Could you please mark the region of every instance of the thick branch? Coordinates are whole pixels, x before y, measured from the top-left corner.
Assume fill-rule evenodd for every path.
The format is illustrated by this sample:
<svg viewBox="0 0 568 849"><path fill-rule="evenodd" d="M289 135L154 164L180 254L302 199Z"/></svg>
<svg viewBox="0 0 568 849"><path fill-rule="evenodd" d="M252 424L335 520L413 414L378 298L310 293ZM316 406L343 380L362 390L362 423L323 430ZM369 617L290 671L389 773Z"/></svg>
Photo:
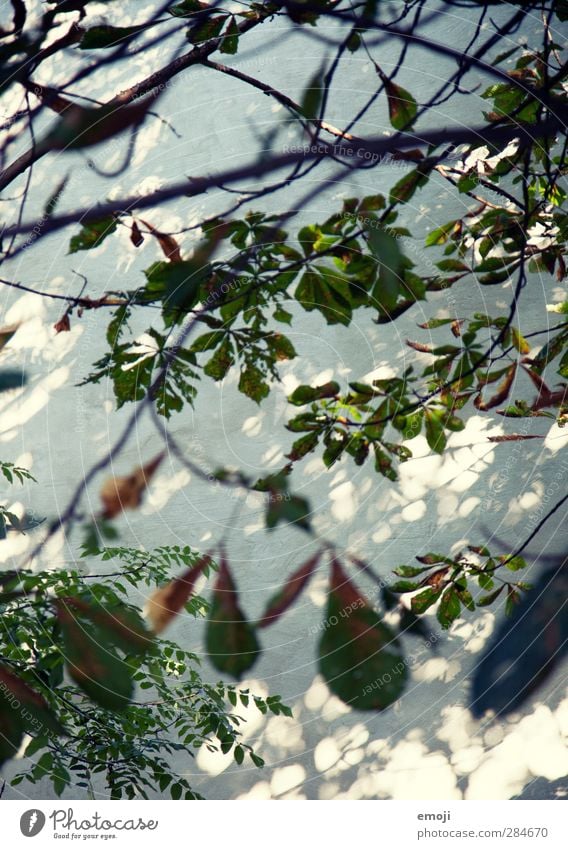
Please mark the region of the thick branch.
<svg viewBox="0 0 568 849"><path fill-rule="evenodd" d="M379 137L347 144L332 145L322 142L296 153L286 153L229 170L223 173L179 182L149 195L136 195L52 217L43 226L38 238L74 223L94 220L113 214L152 207L179 197L194 197L203 194L213 187L238 183L244 180L256 179L303 161L314 161L331 156L344 157L356 167L369 166L369 159L364 153L377 154L377 163L382 155L401 149L413 148L420 145L460 144L478 142L493 144L504 144L513 139L519 139L525 143L535 143L535 134L540 138L564 130L568 119L568 107L563 106L556 109L556 115L536 126L531 124L520 124L509 126L487 126L472 128L453 127L424 132L420 135L398 133L389 138ZM4 235L9 236L32 232L38 223L33 221L5 228ZM12 256L17 255L17 249Z"/></svg>

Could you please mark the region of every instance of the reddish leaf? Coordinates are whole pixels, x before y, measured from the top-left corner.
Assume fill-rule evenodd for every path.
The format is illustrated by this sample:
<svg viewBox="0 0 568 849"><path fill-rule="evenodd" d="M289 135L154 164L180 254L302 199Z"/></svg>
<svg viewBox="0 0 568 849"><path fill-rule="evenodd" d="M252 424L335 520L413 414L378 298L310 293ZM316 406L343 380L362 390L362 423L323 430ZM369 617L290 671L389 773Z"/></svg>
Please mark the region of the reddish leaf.
<svg viewBox="0 0 568 849"><path fill-rule="evenodd" d="M173 263L178 263L183 261L181 255L179 246L175 238L170 235L162 233L145 220L140 219L143 223L157 239L166 259Z"/></svg>
<svg viewBox="0 0 568 849"><path fill-rule="evenodd" d="M307 584L316 569L321 557L321 551L318 551L314 556L309 559L296 570L284 585L280 591L270 600L264 613L256 625L259 627L266 627L272 624L291 606L301 593Z"/></svg>
<svg viewBox="0 0 568 849"><path fill-rule="evenodd" d="M486 411L495 407L502 403L508 396L515 378L517 365L515 363L509 367L503 380L498 387L496 393L486 402L483 401L480 394L474 399L474 406L481 411Z"/></svg>
<svg viewBox="0 0 568 849"><path fill-rule="evenodd" d="M54 324L54 328L57 334L61 332L69 332L71 328L70 323L70 318L67 312Z"/></svg>
<svg viewBox="0 0 568 849"><path fill-rule="evenodd" d="M131 242L136 248L143 244L144 238L142 234L136 221L133 221L131 228L131 232L130 239Z"/></svg>
<svg viewBox="0 0 568 849"><path fill-rule="evenodd" d="M93 623L103 630L110 640L126 652L146 651L152 643L152 635L148 632L138 614L133 610L123 605L115 605L109 611L99 604L89 603L80 598L74 597L60 598L67 608L73 608L81 613Z"/></svg>
<svg viewBox="0 0 568 849"><path fill-rule="evenodd" d="M205 555L197 561L195 565L187 570L164 586L157 589L150 597L146 611L146 615L155 634L162 632L184 607L193 593L195 582L202 573L211 563L210 555Z"/></svg>
<svg viewBox="0 0 568 849"><path fill-rule="evenodd" d="M433 349L432 346L421 343L415 342L410 340L406 340L406 344L410 347L417 351L425 353L432 353Z"/></svg>
<svg viewBox="0 0 568 849"><path fill-rule="evenodd" d="M0 666L0 702L5 701L10 707L13 712L14 724L24 730L28 730L36 734L46 734L46 730L59 734L65 734L65 730L58 721L51 713L49 708L43 697L29 687L26 683L4 666Z"/></svg>

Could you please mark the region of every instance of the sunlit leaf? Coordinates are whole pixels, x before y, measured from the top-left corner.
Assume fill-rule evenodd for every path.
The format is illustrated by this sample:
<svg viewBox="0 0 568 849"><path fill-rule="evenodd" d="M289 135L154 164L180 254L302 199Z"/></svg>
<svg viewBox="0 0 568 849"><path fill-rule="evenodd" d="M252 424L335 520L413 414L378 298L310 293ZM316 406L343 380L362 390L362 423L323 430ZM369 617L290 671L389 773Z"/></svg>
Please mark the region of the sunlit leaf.
<svg viewBox="0 0 568 849"><path fill-rule="evenodd" d="M211 558L207 554L198 560L196 564L168 583L154 591L150 597L146 609L146 615L154 633L161 633L186 605L193 593L196 580L211 563Z"/></svg>

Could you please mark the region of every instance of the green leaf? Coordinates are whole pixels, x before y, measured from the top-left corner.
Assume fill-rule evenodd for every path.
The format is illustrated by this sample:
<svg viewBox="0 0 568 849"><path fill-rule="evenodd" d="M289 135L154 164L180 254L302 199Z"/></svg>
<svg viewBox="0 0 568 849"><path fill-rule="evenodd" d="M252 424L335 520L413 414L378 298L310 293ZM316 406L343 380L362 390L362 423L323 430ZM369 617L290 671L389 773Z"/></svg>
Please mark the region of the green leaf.
<svg viewBox="0 0 568 849"><path fill-rule="evenodd" d="M332 693L352 708L358 710L384 710L396 701L404 690L408 673L398 640L392 630L384 624L378 615L347 577L339 563L335 560L333 565L326 614L323 625L324 630L318 648L320 671Z"/></svg>
<svg viewBox="0 0 568 849"><path fill-rule="evenodd" d="M270 390L269 386L264 379L264 375L262 371L253 364L249 362L241 372L238 385L239 391L259 404L261 400L269 394Z"/></svg>
<svg viewBox="0 0 568 849"><path fill-rule="evenodd" d="M417 103L411 94L405 89L389 80L384 79L384 82L388 100L389 113L391 124L398 130L409 129L417 114Z"/></svg>
<svg viewBox="0 0 568 849"><path fill-rule="evenodd" d="M106 238L109 235L115 231L117 227L117 221L116 217L111 215L85 224L79 234L71 238L69 248L69 253L74 253L83 250L89 250L98 247Z"/></svg>
<svg viewBox="0 0 568 849"><path fill-rule="evenodd" d="M502 584L502 585L492 592L477 599L476 603L478 607L482 607L491 605L499 596L503 591L506 585Z"/></svg>
<svg viewBox="0 0 568 849"><path fill-rule="evenodd" d="M220 15L211 17L204 21L199 21L187 31L186 37L189 42L196 45L218 37L229 15Z"/></svg>
<svg viewBox="0 0 568 849"><path fill-rule="evenodd" d="M191 346L191 351L198 353L216 348L224 339L226 335L225 331L213 330L202 335L195 340Z"/></svg>
<svg viewBox="0 0 568 849"><path fill-rule="evenodd" d="M421 187L427 183L429 178L429 171L422 167L414 170L400 179L391 189L389 195L389 200L391 204L406 203L411 199L417 189Z"/></svg>
<svg viewBox="0 0 568 849"><path fill-rule="evenodd" d="M297 496L292 496L286 493L271 493L266 512L265 522L268 529L273 530L279 522L296 524L301 528L307 531L310 531L310 509L309 502L304 498Z"/></svg>
<svg viewBox="0 0 568 849"><path fill-rule="evenodd" d="M372 296L372 301L382 314L388 315L394 311L400 294L405 262L405 258L395 237L380 227L367 229L368 242L372 252L378 261L379 272L378 279L373 289Z"/></svg>
<svg viewBox="0 0 568 849"><path fill-rule="evenodd" d="M344 284L344 292L338 291L338 287L333 285L333 272L328 271L328 277L323 277L320 271L306 270L303 275L295 291L295 298L302 306L305 311L319 310L329 325L340 324L348 325L351 321L352 311L350 303L345 296L345 292L349 292L348 284ZM335 277L339 281L339 274Z"/></svg>
<svg viewBox="0 0 568 849"><path fill-rule="evenodd" d="M457 220L452 220L434 230L426 237L425 244L427 246L431 246L440 245L446 243L449 237L453 231L457 223Z"/></svg>
<svg viewBox="0 0 568 849"><path fill-rule="evenodd" d="M436 613L438 621L444 629L449 628L453 621L459 616L461 608L459 596L455 587L449 587L444 592L441 598L439 606Z"/></svg>
<svg viewBox="0 0 568 849"><path fill-rule="evenodd" d="M115 645L126 653L132 653L145 652L152 646L153 636L148 630L138 612L124 604L116 603L111 610L107 610L103 605L92 602L86 602L81 598L66 597L65 602L68 607L77 611L99 628L107 641Z"/></svg>
<svg viewBox="0 0 568 849"><path fill-rule="evenodd" d="M427 566L423 566L417 567L405 565L401 565L392 570L397 575L404 578L409 578L417 576L428 570L431 567Z"/></svg>
<svg viewBox="0 0 568 849"><path fill-rule="evenodd" d="M200 285L210 276L210 267L208 263L203 264L200 259L196 262L190 260L181 262L161 261L157 262L144 271L148 281L145 292L162 300L165 309L187 311L197 303Z"/></svg>
<svg viewBox="0 0 568 849"><path fill-rule="evenodd" d="M168 13L175 17L189 17L197 12L209 9L208 4L199 0L180 0L182 1L172 6L167 9Z"/></svg>
<svg viewBox="0 0 568 849"><path fill-rule="evenodd" d="M210 360L207 363L204 368L204 373L214 379L215 381L219 381L223 379L234 362L233 346L230 337L226 337Z"/></svg>
<svg viewBox="0 0 568 849"><path fill-rule="evenodd" d="M232 17L223 36L220 48L220 53L231 54L231 55L236 54L238 50L239 38L240 32L235 17Z"/></svg>
<svg viewBox="0 0 568 849"><path fill-rule="evenodd" d="M223 556L221 563L207 622L205 642L209 660L218 671L239 679L254 665L261 651L253 628L245 618L239 606L237 592L227 562Z"/></svg>
<svg viewBox="0 0 568 849"><path fill-rule="evenodd" d="M303 385L296 388L292 394L288 397L288 401L295 406L302 406L317 400L334 397L338 395L340 390L339 383L332 381L325 384L314 387Z"/></svg>
<svg viewBox="0 0 568 849"><path fill-rule="evenodd" d="M414 613L419 614L423 613L437 601L443 590L429 587L411 599L411 608Z"/></svg>
<svg viewBox="0 0 568 849"><path fill-rule="evenodd" d="M413 591L417 589L420 585L420 583L406 580L402 580L392 583L389 587L390 591L394 593L404 593Z"/></svg>
<svg viewBox="0 0 568 849"><path fill-rule="evenodd" d="M325 89L323 83L324 72L321 68L311 79L302 96L301 103L301 114L309 119L315 119L319 117L319 111Z"/></svg>
<svg viewBox="0 0 568 849"><path fill-rule="evenodd" d="M290 313L280 306L278 306L273 314L273 318L277 321L290 325L293 317L291 313Z"/></svg>
<svg viewBox="0 0 568 849"><path fill-rule="evenodd" d="M426 436L429 447L437 453L442 454L446 446L446 437L444 431L444 426L443 419L446 413L442 410L434 410L430 408L426 408L424 412L424 416Z"/></svg>
<svg viewBox="0 0 568 849"><path fill-rule="evenodd" d="M2 698L0 698L0 766L5 762L15 756L19 749L24 736L24 730L19 722L17 712Z"/></svg>
<svg viewBox="0 0 568 849"><path fill-rule="evenodd" d="M146 29L148 24L128 27L116 27L108 25L101 25L92 27L86 31L84 33L79 44L79 49L83 50L100 49L108 48L131 39Z"/></svg>
<svg viewBox="0 0 568 849"><path fill-rule="evenodd" d="M526 568L527 566L526 560L522 556L509 557L502 556L498 558L510 571L515 572Z"/></svg>
<svg viewBox="0 0 568 849"><path fill-rule="evenodd" d="M292 461L296 461L302 458L306 455L314 450L318 444L319 438L319 434L316 432L311 432L296 440L293 444L290 452L285 456Z"/></svg>

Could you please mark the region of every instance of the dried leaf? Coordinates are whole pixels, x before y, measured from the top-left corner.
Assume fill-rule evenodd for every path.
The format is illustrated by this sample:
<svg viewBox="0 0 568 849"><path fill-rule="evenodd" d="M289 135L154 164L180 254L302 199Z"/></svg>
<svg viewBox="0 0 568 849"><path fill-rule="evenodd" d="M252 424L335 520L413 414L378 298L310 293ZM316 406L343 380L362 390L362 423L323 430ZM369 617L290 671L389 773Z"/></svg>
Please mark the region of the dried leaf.
<svg viewBox="0 0 568 849"><path fill-rule="evenodd" d="M144 238L136 221L133 221L131 228L130 241L135 247L139 247L143 244Z"/></svg>
<svg viewBox="0 0 568 849"><path fill-rule="evenodd" d="M502 403L508 396L515 378L517 365L515 363L508 368L504 379L499 385L495 394L486 402L483 401L480 394L474 399L474 406L481 411L486 411L495 407Z"/></svg>
<svg viewBox="0 0 568 849"><path fill-rule="evenodd" d="M178 614L184 607L193 593L195 582L207 566L211 565L211 559L209 555L205 555L197 561L195 565L187 570L164 586L159 588L150 596L145 613L155 634L161 633L166 627Z"/></svg>
<svg viewBox="0 0 568 849"><path fill-rule="evenodd" d="M406 345L419 352L428 353L432 353L432 346L417 342L412 341L407 339L406 341Z"/></svg>
<svg viewBox="0 0 568 849"><path fill-rule="evenodd" d="M156 238L165 257L172 263L179 263L183 261L181 255L179 245L173 236L163 233L155 228L149 223L141 218L140 220Z"/></svg>
<svg viewBox="0 0 568 849"><path fill-rule="evenodd" d="M259 627L266 627L272 624L291 606L301 593L307 584L316 569L321 557L321 551L318 551L314 556L310 558L295 571L277 594L270 600L264 613L256 625Z"/></svg>
<svg viewBox="0 0 568 849"><path fill-rule="evenodd" d="M141 503L143 494L150 480L163 459L165 452L161 452L154 459L144 466L137 469L129 476L108 479L103 485L100 493L100 497L103 504L103 518L111 519L118 515L125 509L136 509Z"/></svg>
<svg viewBox="0 0 568 849"><path fill-rule="evenodd" d="M70 323L70 318L67 312L54 324L54 329L57 334L61 332L69 332L71 328Z"/></svg>
<svg viewBox="0 0 568 849"><path fill-rule="evenodd" d="M488 437L488 441L497 443L513 441L519 441L533 439L543 439L544 437L540 435L511 434L510 434L506 434L508 435L503 435Z"/></svg>

